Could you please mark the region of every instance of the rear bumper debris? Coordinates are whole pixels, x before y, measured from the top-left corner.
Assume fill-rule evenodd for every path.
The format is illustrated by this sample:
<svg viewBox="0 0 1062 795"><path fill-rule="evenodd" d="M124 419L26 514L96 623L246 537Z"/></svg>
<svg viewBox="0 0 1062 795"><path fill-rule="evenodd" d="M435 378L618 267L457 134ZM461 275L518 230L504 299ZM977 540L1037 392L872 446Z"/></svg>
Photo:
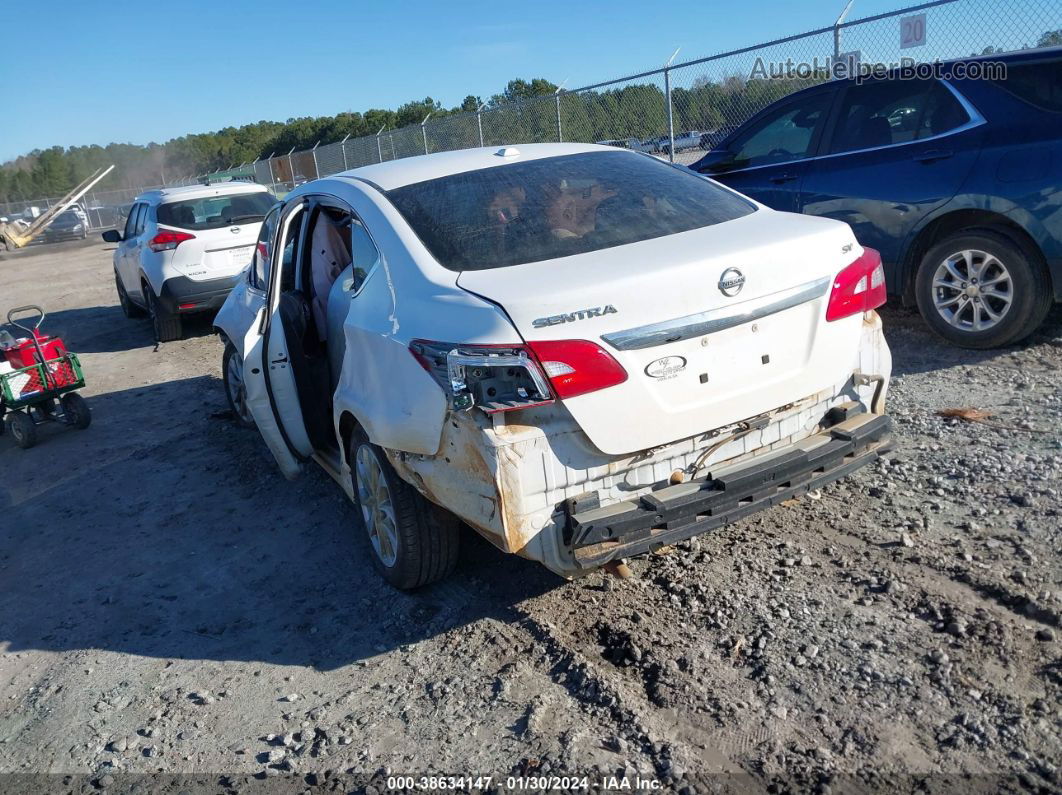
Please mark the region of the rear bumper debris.
<svg viewBox="0 0 1062 795"><path fill-rule="evenodd" d="M583 569L596 568L612 560L632 556L681 541L728 524L849 475L891 449L891 421L887 416L863 413L859 404L849 403L830 411L837 423L783 450L709 474L707 478L660 488L638 498L601 507L593 493L567 500L565 538L577 565Z"/></svg>

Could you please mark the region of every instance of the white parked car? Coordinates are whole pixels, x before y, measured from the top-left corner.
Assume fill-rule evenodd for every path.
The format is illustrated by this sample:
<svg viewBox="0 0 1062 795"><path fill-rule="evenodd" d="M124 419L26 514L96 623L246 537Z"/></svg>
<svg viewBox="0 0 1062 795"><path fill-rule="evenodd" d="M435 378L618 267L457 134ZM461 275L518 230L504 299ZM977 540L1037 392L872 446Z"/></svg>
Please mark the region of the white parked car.
<svg viewBox="0 0 1062 795"><path fill-rule="evenodd" d="M699 131L687 131L676 134L674 138L674 152L679 152L699 147L703 133ZM666 136L660 147L660 151L665 154L669 154L671 150L671 141Z"/></svg>
<svg viewBox="0 0 1062 795"><path fill-rule="evenodd" d="M457 516L502 549L538 561L566 578L701 533L852 473L889 448L889 421L883 409L892 363L875 308L886 300L879 256L860 247L847 224L773 211L694 173L640 153L593 145L538 144L440 153L364 167L302 185L267 215L251 266L214 321L224 341L224 381L235 414L258 428L285 475L293 478L311 458L332 475L356 504L357 529L368 534L376 566L398 588L415 587L447 574L457 556Z"/></svg>
<svg viewBox="0 0 1062 795"><path fill-rule="evenodd" d="M183 315L218 309L250 260L263 218L277 200L264 186L234 183L161 189L146 192L135 198L123 230L108 230L102 234L104 241L118 244L113 256L117 296L127 318L147 312L152 320L157 341L180 339Z"/></svg>

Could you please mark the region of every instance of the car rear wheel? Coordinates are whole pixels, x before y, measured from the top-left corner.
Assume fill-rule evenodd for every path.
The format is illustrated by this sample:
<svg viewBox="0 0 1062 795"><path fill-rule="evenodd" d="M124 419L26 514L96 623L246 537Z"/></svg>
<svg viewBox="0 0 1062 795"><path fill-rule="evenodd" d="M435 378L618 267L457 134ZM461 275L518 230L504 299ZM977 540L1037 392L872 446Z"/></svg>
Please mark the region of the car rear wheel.
<svg viewBox="0 0 1062 795"><path fill-rule="evenodd" d="M456 564L459 541L459 523L441 516L417 491L398 476L379 447L370 443L360 428L352 438L349 454L357 509L354 521L367 536L371 546L373 563L382 576L394 587L405 590L419 587L442 579L450 573Z"/></svg>
<svg viewBox="0 0 1062 795"><path fill-rule="evenodd" d="M115 272L115 282L120 306L125 317L130 318L139 317L143 315L143 310L131 301L125 289L117 272Z"/></svg>
<svg viewBox="0 0 1062 795"><path fill-rule="evenodd" d="M161 305L149 286L145 284L143 291L146 296L148 307L148 311L152 321L155 337L158 342L165 342L179 340L182 333L182 322L179 314L167 312Z"/></svg>
<svg viewBox="0 0 1062 795"><path fill-rule="evenodd" d="M971 230L948 238L927 251L916 276L915 291L920 312L934 331L946 340L961 347L976 349L990 349L1018 342L1028 336L1040 325L1050 308L1052 301L1049 279L1041 262L1003 235L987 230Z"/></svg>
<svg viewBox="0 0 1062 795"><path fill-rule="evenodd" d="M222 365L223 380L229 405L238 424L244 427L254 427L255 423L246 403L246 387L244 379L242 357L231 342L227 342L225 348Z"/></svg>

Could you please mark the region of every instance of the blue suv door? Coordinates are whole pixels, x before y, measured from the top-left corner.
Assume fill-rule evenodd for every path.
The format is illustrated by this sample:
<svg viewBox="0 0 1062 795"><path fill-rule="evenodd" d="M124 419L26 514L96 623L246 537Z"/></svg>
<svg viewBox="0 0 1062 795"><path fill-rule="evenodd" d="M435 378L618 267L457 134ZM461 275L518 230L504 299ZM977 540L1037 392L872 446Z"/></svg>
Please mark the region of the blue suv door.
<svg viewBox="0 0 1062 795"><path fill-rule="evenodd" d="M776 210L798 212L802 181L807 167L807 158L814 152L823 131L836 90L831 86L823 86L772 106L746 124L733 136L692 166L696 170L715 179Z"/></svg>
<svg viewBox="0 0 1062 795"><path fill-rule="evenodd" d="M857 85L847 84L838 100L838 108L825 132L820 156L811 161L802 185L799 207L805 213L839 219L851 225L859 242L881 252L891 293L903 290L899 280L905 242L927 216L952 199L959 191L978 158L985 119L952 86L937 80L885 80Z"/></svg>

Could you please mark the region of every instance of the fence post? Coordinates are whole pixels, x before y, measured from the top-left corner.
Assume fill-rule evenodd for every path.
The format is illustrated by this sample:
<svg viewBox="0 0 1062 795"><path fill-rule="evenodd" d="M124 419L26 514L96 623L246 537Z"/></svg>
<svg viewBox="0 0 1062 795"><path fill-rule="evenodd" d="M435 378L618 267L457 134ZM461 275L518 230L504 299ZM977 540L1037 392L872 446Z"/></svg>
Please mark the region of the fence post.
<svg viewBox="0 0 1062 795"><path fill-rule="evenodd" d="M855 0L848 0L848 1L842 12L836 21L833 27L834 57L834 69L839 60L841 52L841 26L848 14Z"/></svg>
<svg viewBox="0 0 1062 795"><path fill-rule="evenodd" d="M425 155L429 154L427 138L426 133L426 124L428 120L434 111L432 111L425 117L421 124L422 135Z"/></svg>
<svg viewBox="0 0 1062 795"><path fill-rule="evenodd" d="M561 120L560 103L560 93L562 89L559 86L554 95L555 97L556 121L557 127L557 138L559 143L563 143L563 136Z"/></svg>
<svg viewBox="0 0 1062 795"><path fill-rule="evenodd" d="M383 162L381 141L380 137L386 126L387 125L383 125L380 129L376 135L376 139L378 151L379 162Z"/></svg>
<svg viewBox="0 0 1062 795"><path fill-rule="evenodd" d="M482 122L482 111L486 103L479 105L476 112L480 147L485 146Z"/></svg>
<svg viewBox="0 0 1062 795"><path fill-rule="evenodd" d="M320 145L320 140L315 143L311 150L312 159L313 159L315 175L314 178L316 179L321 177L320 173L317 159L316 154L316 148Z"/></svg>
<svg viewBox="0 0 1062 795"><path fill-rule="evenodd" d="M670 79L670 66L681 49L679 46L673 53L666 63L664 68L664 72L666 103L666 111L668 127L669 147L669 158L670 162L674 163L674 135L673 108Z"/></svg>
<svg viewBox="0 0 1062 795"><path fill-rule="evenodd" d="M347 155L345 147L345 142L351 137L349 132L346 137L340 142L341 151L343 159L343 163L344 171L349 168L348 164Z"/></svg>
<svg viewBox="0 0 1062 795"><path fill-rule="evenodd" d="M296 187L295 184L295 178L292 155L295 147L294 145L287 155L289 164L289 174L291 178L292 190Z"/></svg>

